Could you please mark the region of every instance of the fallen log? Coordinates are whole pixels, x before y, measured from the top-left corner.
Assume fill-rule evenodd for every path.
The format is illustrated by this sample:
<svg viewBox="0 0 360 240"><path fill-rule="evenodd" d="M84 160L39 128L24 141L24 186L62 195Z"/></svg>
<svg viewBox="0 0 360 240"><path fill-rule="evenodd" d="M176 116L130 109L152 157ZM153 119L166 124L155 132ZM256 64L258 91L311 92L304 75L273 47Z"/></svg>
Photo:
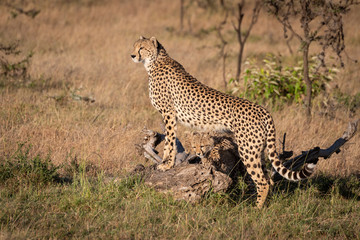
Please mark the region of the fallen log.
<svg viewBox="0 0 360 240"><path fill-rule="evenodd" d="M136 147L140 154L155 164L150 167L146 168L142 166L137 166L136 173L143 173L145 184L152 187L161 192L168 192L172 193L175 199L181 199L192 202L199 200L206 194L211 191L216 192L226 192L232 184L233 180L225 173L217 170L215 166L204 166L201 162L196 160L196 156L187 153L181 142L177 139L176 141L178 152L176 156L175 167L167 171L163 172L156 170L155 165L161 163L162 159L158 154L156 148L164 139L165 135L144 128L143 132L145 136L141 144L137 144ZM330 147L323 149L316 147L304 152L298 156L288 159L293 155L293 151L285 151L285 134L284 136L282 153L280 155L280 159L282 159L284 166L292 170L298 170L306 163L321 158L326 159L332 156L333 153L339 153L341 147L355 135L359 120L349 123L348 127L341 137L334 142ZM283 179L274 169L270 174L273 181L277 181ZM240 162L240 159L235 160Z"/></svg>
<svg viewBox="0 0 360 240"><path fill-rule="evenodd" d="M205 195L211 191L214 192L224 192L228 190L233 181L228 175L216 170L214 166L207 166L200 164L195 160L197 156L187 153L180 141L176 138L176 143L178 152L176 156L175 167L167 171L163 172L156 170L156 165L162 162L161 158L158 154L156 147L165 139L164 135L148 129L143 129L144 137L141 144L136 144L136 148L140 154L155 164L146 168L140 164L134 169L133 173L140 174L144 179L145 184L152 187L160 192L167 193L171 193L176 200L185 200L189 202L195 202L201 199Z"/></svg>
<svg viewBox="0 0 360 240"><path fill-rule="evenodd" d="M176 200L185 200L191 202L195 202L201 199L205 195L211 191L216 192L224 192L228 189L232 182L231 178L225 174L214 170L212 167L208 168L200 164L181 164L165 172L155 171L147 177L145 179L145 184L152 187L158 191L166 193L171 193Z"/></svg>

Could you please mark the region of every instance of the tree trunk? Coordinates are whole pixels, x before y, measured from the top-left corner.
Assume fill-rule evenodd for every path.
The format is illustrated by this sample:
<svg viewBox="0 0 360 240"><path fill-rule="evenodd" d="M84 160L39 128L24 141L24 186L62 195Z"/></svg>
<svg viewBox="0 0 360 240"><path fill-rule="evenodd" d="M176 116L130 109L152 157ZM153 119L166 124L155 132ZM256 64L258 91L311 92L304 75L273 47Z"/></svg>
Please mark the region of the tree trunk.
<svg viewBox="0 0 360 240"><path fill-rule="evenodd" d="M246 42L252 29L252 28L256 23L257 22L260 11L263 5L263 3L261 0L255 1L255 5L253 9L252 19L248 29L244 35L243 37L242 34L241 27L242 21L244 16L243 9L245 2L246 1L242 0L241 3L237 3L238 9L238 14L237 18L238 22L236 27L233 22L233 26L237 34L238 40L240 46L239 50L237 66L237 72L235 78L235 82L239 82L240 77L241 73L241 66L244 48Z"/></svg>
<svg viewBox="0 0 360 240"><path fill-rule="evenodd" d="M184 0L180 0L180 30L182 33L183 29L183 25L184 11Z"/></svg>
<svg viewBox="0 0 360 240"><path fill-rule="evenodd" d="M226 72L226 59L227 55L226 53L222 53L222 73L224 86L224 90L228 89L227 88Z"/></svg>
<svg viewBox="0 0 360 240"><path fill-rule="evenodd" d="M303 52L303 71L304 81L306 85L306 95L305 99L306 113L307 117L311 118L311 108L312 90L312 82L309 77L308 55L309 47L309 43L304 43Z"/></svg>
<svg viewBox="0 0 360 240"><path fill-rule="evenodd" d="M234 27L237 34L238 41L239 45L239 49L237 65L237 70L235 78L235 80L238 84L239 83L241 71L241 67L243 51L245 43L246 40L243 41L242 37L241 26L244 15L242 11L243 9L244 4L244 0L240 3L238 3L238 15L239 13L238 20L238 27Z"/></svg>
<svg viewBox="0 0 360 240"><path fill-rule="evenodd" d="M238 57L237 65L237 69L236 78L235 78L237 83L238 83L240 79L241 69L242 59L244 47L244 44L243 44L239 42L240 46Z"/></svg>

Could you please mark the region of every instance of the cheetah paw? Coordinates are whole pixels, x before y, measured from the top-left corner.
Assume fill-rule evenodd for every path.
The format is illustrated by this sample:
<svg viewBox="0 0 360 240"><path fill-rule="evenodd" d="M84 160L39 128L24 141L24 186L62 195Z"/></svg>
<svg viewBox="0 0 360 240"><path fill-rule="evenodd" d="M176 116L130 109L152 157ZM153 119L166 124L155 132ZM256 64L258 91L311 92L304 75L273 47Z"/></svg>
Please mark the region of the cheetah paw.
<svg viewBox="0 0 360 240"><path fill-rule="evenodd" d="M168 162L167 162L157 165L157 169L161 171L165 171L171 169L172 167L172 165Z"/></svg>

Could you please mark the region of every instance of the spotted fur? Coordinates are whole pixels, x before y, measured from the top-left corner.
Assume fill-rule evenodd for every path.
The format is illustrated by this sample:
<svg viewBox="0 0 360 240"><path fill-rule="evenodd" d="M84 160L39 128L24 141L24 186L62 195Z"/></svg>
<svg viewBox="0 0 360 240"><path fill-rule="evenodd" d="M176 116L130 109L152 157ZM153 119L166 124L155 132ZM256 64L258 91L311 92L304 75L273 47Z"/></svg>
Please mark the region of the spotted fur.
<svg viewBox="0 0 360 240"><path fill-rule="evenodd" d="M187 73L183 66L171 58L154 36L149 39L141 37L134 44L134 49L131 57L134 62L143 62L149 77L149 95L152 104L162 115L166 131L163 162L157 168L164 171L173 167L176 153L176 125L178 121L186 125L207 130L228 130L234 133L240 158L243 162L257 187L257 205L260 209L264 205L269 189L269 180L263 172L261 164L261 155L265 148L268 150L268 157L276 171L289 180L296 181L307 178L313 173L316 163L308 163L301 171L292 171L284 167L280 161L275 147L275 126L272 117L266 109L248 100L225 94L203 84Z"/></svg>
<svg viewBox="0 0 360 240"><path fill-rule="evenodd" d="M202 159L203 158L214 148L216 144L214 138L212 138L208 132L204 133L195 132L191 132L186 134L186 137L187 141L190 145L190 154L196 155L198 157Z"/></svg>
<svg viewBox="0 0 360 240"><path fill-rule="evenodd" d="M215 167L216 170L226 174L232 177L235 177L235 174L238 173L242 164L239 163L240 158L239 158L237 145L233 141L232 137L228 134L210 133L192 132L186 135L187 142L190 144L190 153L194 154L200 158L203 165L208 166Z"/></svg>

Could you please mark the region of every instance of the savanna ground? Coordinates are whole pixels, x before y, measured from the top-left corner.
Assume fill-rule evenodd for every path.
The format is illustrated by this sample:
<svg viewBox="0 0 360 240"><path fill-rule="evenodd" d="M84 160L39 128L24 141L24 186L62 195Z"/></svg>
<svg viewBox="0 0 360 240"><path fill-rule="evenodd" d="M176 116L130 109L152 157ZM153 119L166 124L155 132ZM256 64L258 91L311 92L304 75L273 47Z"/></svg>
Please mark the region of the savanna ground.
<svg viewBox="0 0 360 240"><path fill-rule="evenodd" d="M108 176L122 177L139 163L148 164L136 152L134 145L141 140L141 130L145 125L150 129L161 131L161 117L148 100L147 75L142 65L133 63L130 58L133 43L140 35L157 37L172 57L180 62L193 75L206 84L223 91L221 62L219 58L218 39L212 27L222 19L200 9L191 11L192 34L186 22L184 33L178 33L179 19L179 1L36 1L24 7L29 10L33 5L42 11L33 19L21 14L13 19L8 7L0 5L0 42L4 44L18 41L21 52L17 58L22 58L32 50L34 54L30 61L26 82L16 82L2 77L0 85L0 238L122 238L199 239L238 238L252 239L324 238L360 238L360 205L359 198L360 150L359 133L349 141L338 155L320 162L315 176L310 181L300 184L281 183L275 186L267 207L260 211L253 207L254 199L245 186L240 185L229 194L211 194L199 204L177 202L146 187L135 177L116 182L108 181ZM317 114L321 109L314 107L312 121L308 122L302 105L290 104L272 111L276 126L278 139L287 132L287 148L299 152L316 146L327 147L342 135L349 121L359 117L359 110L350 111L347 106L335 108L329 115ZM245 58L250 56L261 59L269 53L283 56L285 62L293 63L297 57L290 54L283 37L282 27L263 10L245 48ZM345 66L329 86L338 89L350 96L360 92L359 64L345 58ZM356 7L344 18L347 53L353 58L360 60L360 8ZM230 79L235 73L237 42L235 36L230 38L226 77ZM79 96L91 96L96 102L79 101ZM184 128L179 126L179 136L182 140ZM231 24L226 31L231 36ZM299 45L293 40L293 50ZM245 24L250 21L245 15ZM248 7L246 15L252 11Z"/></svg>

